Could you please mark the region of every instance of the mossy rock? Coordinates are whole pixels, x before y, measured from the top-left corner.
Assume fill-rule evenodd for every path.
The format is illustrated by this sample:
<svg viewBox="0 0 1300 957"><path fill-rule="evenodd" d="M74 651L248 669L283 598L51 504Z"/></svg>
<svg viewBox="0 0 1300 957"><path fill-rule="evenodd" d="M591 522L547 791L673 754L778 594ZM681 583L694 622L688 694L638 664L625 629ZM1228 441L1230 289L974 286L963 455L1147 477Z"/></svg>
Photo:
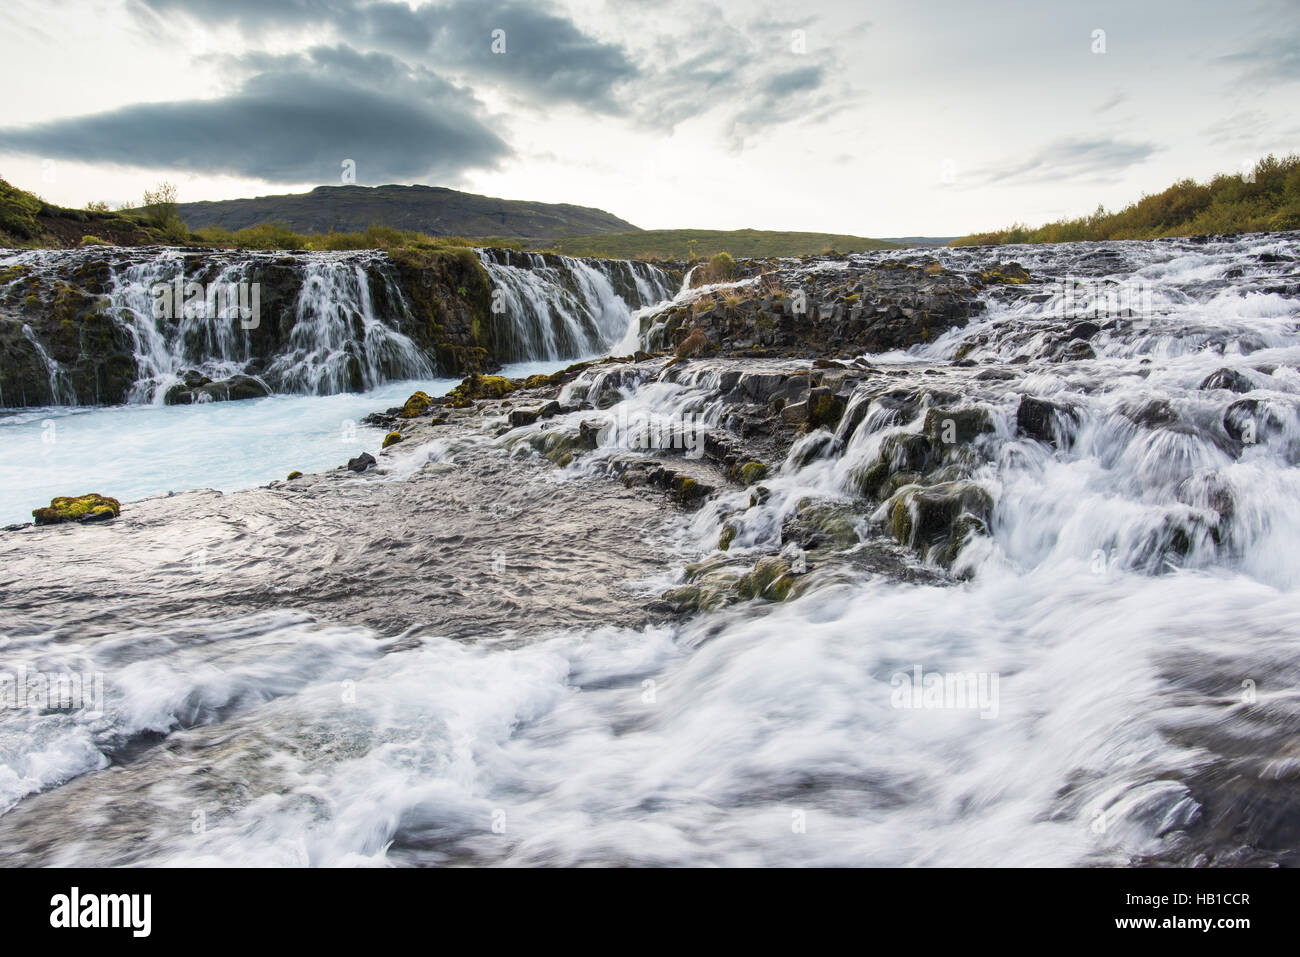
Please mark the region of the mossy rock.
<svg viewBox="0 0 1300 957"><path fill-rule="evenodd" d="M923 432L937 450L947 446L970 443L980 435L994 432L994 424L988 410L981 408L962 409L932 408L927 411L923 426Z"/></svg>
<svg viewBox="0 0 1300 957"><path fill-rule="evenodd" d="M750 461L743 464L739 470L740 478L744 485L749 486L761 481L768 475L768 467L763 463L756 461Z"/></svg>
<svg viewBox="0 0 1300 957"><path fill-rule="evenodd" d="M751 572L740 579L738 593L741 599L762 598L773 601L784 601L792 592L795 582L789 561L781 556L766 556L758 561Z"/></svg>
<svg viewBox="0 0 1300 957"><path fill-rule="evenodd" d="M908 486L896 494L886 505L888 529L895 540L925 554L936 545L957 543L957 547L943 550L937 559L949 564L976 525L986 528L993 511L993 501L988 492L978 485L968 482L952 482L928 487Z"/></svg>
<svg viewBox="0 0 1300 957"><path fill-rule="evenodd" d="M384 439L381 447L385 449L402 441L403 437L401 433L396 431L394 431L387 434Z"/></svg>
<svg viewBox="0 0 1300 957"><path fill-rule="evenodd" d="M287 476L286 481L292 481L303 476L303 472L295 470L290 472Z"/></svg>
<svg viewBox="0 0 1300 957"><path fill-rule="evenodd" d="M457 408L467 408L480 399L502 399L518 388L518 384L507 378L500 376L475 374L466 378L444 398L448 405Z"/></svg>
<svg viewBox="0 0 1300 957"><path fill-rule="evenodd" d="M723 528L720 534L718 544L718 549L722 551L728 551L730 546L734 541L738 533L737 527L731 523L727 523Z"/></svg>
<svg viewBox="0 0 1300 957"><path fill-rule="evenodd" d="M810 428L834 428L842 417L846 407L845 401L837 395L829 394L822 394L810 398L808 404L808 424Z"/></svg>
<svg viewBox="0 0 1300 957"><path fill-rule="evenodd" d="M34 509L32 513L36 525L44 525L57 524L71 521L80 522L112 520L120 515L120 504L118 500L93 493L72 497L56 497L51 500L50 506Z"/></svg>
<svg viewBox="0 0 1300 957"><path fill-rule="evenodd" d="M797 540L805 548L810 548L827 546L836 551L841 551L855 546L861 541L857 530L858 516L849 504L807 498L800 500L796 507L796 514L783 531L783 538Z"/></svg>
<svg viewBox="0 0 1300 957"><path fill-rule="evenodd" d="M425 413L429 408L432 400L424 391L416 391L406 401L398 417L406 419L414 418Z"/></svg>

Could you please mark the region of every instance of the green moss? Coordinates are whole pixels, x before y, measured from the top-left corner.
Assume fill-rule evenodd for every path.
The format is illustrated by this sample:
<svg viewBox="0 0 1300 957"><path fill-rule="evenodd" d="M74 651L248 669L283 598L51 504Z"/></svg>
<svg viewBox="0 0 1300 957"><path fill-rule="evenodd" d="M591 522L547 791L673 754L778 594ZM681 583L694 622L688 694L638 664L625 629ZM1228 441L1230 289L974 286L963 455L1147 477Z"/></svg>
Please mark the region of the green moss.
<svg viewBox="0 0 1300 957"><path fill-rule="evenodd" d="M491 375L482 375L476 373L463 380L461 384L447 394L444 400L447 404L457 408L463 408L472 405L477 399L501 399L513 392L520 386L506 377Z"/></svg>
<svg viewBox="0 0 1300 957"><path fill-rule="evenodd" d="M738 531L735 525L728 523L723 528L720 534L718 544L718 548L723 551L727 551L737 535Z"/></svg>
<svg viewBox="0 0 1300 957"><path fill-rule="evenodd" d="M72 521L80 522L111 519L120 515L120 504L117 500L94 493L84 495L72 497L57 497L51 500L50 506L34 509L32 513L36 525L46 525Z"/></svg>
<svg viewBox="0 0 1300 957"><path fill-rule="evenodd" d="M295 470L290 472L287 477L286 481L292 481L303 476L303 472Z"/></svg>
<svg viewBox="0 0 1300 957"><path fill-rule="evenodd" d="M738 593L742 599L763 598L774 601L783 601L789 596L795 583L789 563L786 559L778 556L768 556L759 560L752 571L740 579Z"/></svg>
<svg viewBox="0 0 1300 957"><path fill-rule="evenodd" d="M405 419L414 418L427 412L432 401L430 397L423 391L417 391L408 398L398 416Z"/></svg>
<svg viewBox="0 0 1300 957"><path fill-rule="evenodd" d="M764 479L768 474L768 469L766 465L757 461L749 461L741 466L739 472L741 480L746 486L752 485Z"/></svg>
<svg viewBox="0 0 1300 957"><path fill-rule="evenodd" d="M394 431L387 434L384 439L381 447L386 449L387 448L402 441L403 437L401 433L396 431Z"/></svg>
<svg viewBox="0 0 1300 957"><path fill-rule="evenodd" d="M839 421L845 409L845 401L836 395L823 394L817 397L809 406L809 427L814 428L833 428Z"/></svg>

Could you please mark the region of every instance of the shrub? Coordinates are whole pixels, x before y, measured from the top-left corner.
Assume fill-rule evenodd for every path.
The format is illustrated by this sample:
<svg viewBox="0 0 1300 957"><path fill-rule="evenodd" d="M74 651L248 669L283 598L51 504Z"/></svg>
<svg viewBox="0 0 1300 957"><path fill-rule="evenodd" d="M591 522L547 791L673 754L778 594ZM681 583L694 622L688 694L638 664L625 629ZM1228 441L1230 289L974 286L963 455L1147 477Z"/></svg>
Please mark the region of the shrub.
<svg viewBox="0 0 1300 957"><path fill-rule="evenodd" d="M1160 193L1145 196L1121 210L1110 214L1100 205L1092 215L1071 220L1064 219L1033 229L1018 223L1003 230L971 235L952 242L952 246L1139 239L1219 233L1227 234L1300 228L1300 155L1290 155L1280 159L1270 154L1255 164L1250 175L1220 174L1204 185L1190 179L1181 180Z"/></svg>

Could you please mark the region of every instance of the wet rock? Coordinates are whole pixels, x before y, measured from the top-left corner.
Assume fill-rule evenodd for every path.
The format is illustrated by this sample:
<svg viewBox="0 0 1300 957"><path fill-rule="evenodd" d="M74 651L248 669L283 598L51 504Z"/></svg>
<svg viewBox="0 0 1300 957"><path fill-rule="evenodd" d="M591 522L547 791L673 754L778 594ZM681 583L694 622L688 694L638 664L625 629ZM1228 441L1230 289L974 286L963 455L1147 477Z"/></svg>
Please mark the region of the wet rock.
<svg viewBox="0 0 1300 957"><path fill-rule="evenodd" d="M1067 439L1071 436L1078 420L1077 412L1067 406L1031 396L1022 396L1017 412L1017 428L1020 433L1044 443L1056 445L1060 439Z"/></svg>
<svg viewBox="0 0 1300 957"><path fill-rule="evenodd" d="M758 560L752 571L738 582L739 597L743 599L761 598L773 601L783 601L790 596L795 584L795 579L791 570L791 563L785 558L778 556L768 556Z"/></svg>
<svg viewBox="0 0 1300 957"><path fill-rule="evenodd" d="M1282 418L1264 401L1248 398L1235 401L1226 409L1222 421L1223 428L1231 438L1245 445L1257 444L1283 431L1284 425Z"/></svg>
<svg viewBox="0 0 1300 957"><path fill-rule="evenodd" d="M512 409L508 415L508 421L511 428L516 428L530 425L537 421L541 415L540 409Z"/></svg>
<svg viewBox="0 0 1300 957"><path fill-rule="evenodd" d="M787 519L782 528L782 544L794 544L806 551L821 549L840 551L856 546L860 540L858 532L859 517L849 505L843 503L820 501L812 498L799 501L794 515Z"/></svg>
<svg viewBox="0 0 1300 957"><path fill-rule="evenodd" d="M1226 367L1218 370L1207 377L1201 382L1198 388L1202 390L1212 390L1223 389L1238 393L1248 393L1254 391L1255 386L1247 376L1235 370Z"/></svg>
<svg viewBox="0 0 1300 957"><path fill-rule="evenodd" d="M171 386L164 394L164 403L168 405L191 404L208 401L234 401L263 397L270 394L270 390L258 379L245 375L236 375L226 379L213 381L202 376L192 377L188 381ZM189 385L195 381L197 385Z"/></svg>
<svg viewBox="0 0 1300 957"><path fill-rule="evenodd" d="M1120 408L1121 414L1138 426L1149 429L1157 428L1169 425L1177 421L1178 417L1176 412L1167 400L1159 399L1153 399L1143 402L1125 403Z"/></svg>
<svg viewBox="0 0 1300 957"><path fill-rule="evenodd" d="M350 460L347 464L347 468L352 471L359 473L363 472L376 464L376 459L369 453L363 452L362 454Z"/></svg>
<svg viewBox="0 0 1300 957"><path fill-rule="evenodd" d="M926 414L922 431L936 449L960 443L964 444L972 442L980 435L992 433L994 429L993 421L988 411L982 408L961 409L931 408Z"/></svg>
<svg viewBox="0 0 1300 957"><path fill-rule="evenodd" d="M910 486L897 493L884 507L888 530L895 540L927 556L933 555L940 564L950 565L970 535L985 532L993 511L993 502L987 491L971 482L952 482L928 487Z"/></svg>
<svg viewBox="0 0 1300 957"><path fill-rule="evenodd" d="M387 448L402 441L403 437L401 433L396 431L388 433L383 440L381 448Z"/></svg>
<svg viewBox="0 0 1300 957"><path fill-rule="evenodd" d="M1063 346L1058 354L1059 359L1071 361L1079 361L1095 359L1096 353L1092 346L1085 340L1077 339Z"/></svg>

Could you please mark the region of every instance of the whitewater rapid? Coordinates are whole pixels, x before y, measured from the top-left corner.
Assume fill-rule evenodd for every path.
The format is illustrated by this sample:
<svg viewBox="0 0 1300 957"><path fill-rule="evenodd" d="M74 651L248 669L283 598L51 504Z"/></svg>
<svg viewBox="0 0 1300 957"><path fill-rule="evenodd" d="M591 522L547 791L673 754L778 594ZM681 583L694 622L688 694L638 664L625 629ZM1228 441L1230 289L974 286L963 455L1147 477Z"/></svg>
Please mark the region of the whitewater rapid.
<svg viewBox="0 0 1300 957"><path fill-rule="evenodd" d="M104 709L0 715L0 842L10 863L403 865L464 864L876 865L1296 864L1300 632L1300 238L1289 236L937 251L955 269L1015 259L1041 284L1029 290L990 288L980 317L913 351L868 357L875 370L832 435L798 443L763 488L723 490L693 514L655 506L606 477L610 458L629 453L613 427L595 451L558 470L527 454L528 429L576 427L588 410L550 424L458 434L404 452L387 473L306 494L314 515L333 515L341 502L379 502L367 523L310 529L310 540L347 556L314 555L280 528L279 499L228 497L226 517L264 523L249 581L221 616L222 590L209 576L191 611L169 604L165 620L141 620L152 586L133 576L116 619L108 567L60 568L59 556L89 562L90 534L123 535L167 561L168 591L183 595L187 552L165 538L200 535L213 519L176 509L162 522L57 531L68 540L0 539L7 641L0 660L105 674ZM942 395L990 416L969 475L996 503L986 533L972 537L949 570L881 542L879 505L856 496L855 478L891 435L917 432ZM783 530L808 498L842 505L854 512L859 543L808 574L808 585L790 602L749 601L677 620L636 616L692 562L716 557L720 530L733 523L736 562L785 549ZM723 362L697 361L666 371L661 361L622 371L609 416L698 414L714 430L724 423ZM997 696L977 708L905 693L912 674L973 676ZM1084 299L1064 306L1052 282L1076 279L1096 294L1128 287L1137 309L1100 318ZM1065 409L1050 444L1017 430L1017 407L1026 395ZM601 395L611 372L596 368L568 387L566 398ZM448 588L458 593L436 624L421 623L418 608ZM894 388L936 397L915 407L890 400ZM92 609L108 619L86 634L64 623L88 620ZM873 561L888 550L907 576ZM1235 391L1206 382L1226 368Z"/></svg>

